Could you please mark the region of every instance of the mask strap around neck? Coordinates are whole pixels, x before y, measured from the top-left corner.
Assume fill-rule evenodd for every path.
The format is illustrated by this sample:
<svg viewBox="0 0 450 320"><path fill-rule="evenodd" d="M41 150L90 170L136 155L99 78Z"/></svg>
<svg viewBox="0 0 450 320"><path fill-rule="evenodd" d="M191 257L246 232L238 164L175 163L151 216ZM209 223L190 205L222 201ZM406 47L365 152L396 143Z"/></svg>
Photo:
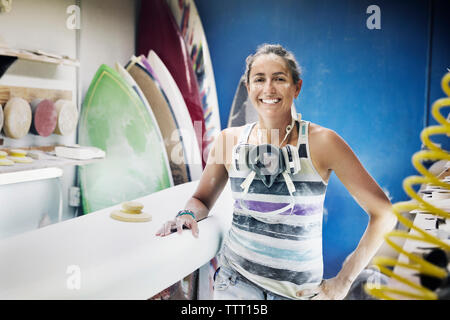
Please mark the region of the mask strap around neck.
<svg viewBox="0 0 450 320"><path fill-rule="evenodd" d="M253 181L256 174L256 172L255 171L251 171L249 174L240 186L243 190L244 189L243 193L244 197L248 192L248 190L250 186Z"/></svg>

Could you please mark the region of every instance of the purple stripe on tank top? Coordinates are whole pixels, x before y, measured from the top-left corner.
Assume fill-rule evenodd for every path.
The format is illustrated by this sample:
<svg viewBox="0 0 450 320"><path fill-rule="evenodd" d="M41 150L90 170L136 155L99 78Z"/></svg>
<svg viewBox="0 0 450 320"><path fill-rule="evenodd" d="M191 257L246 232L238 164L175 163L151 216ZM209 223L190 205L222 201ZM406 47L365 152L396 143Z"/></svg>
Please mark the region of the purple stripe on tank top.
<svg viewBox="0 0 450 320"><path fill-rule="evenodd" d="M265 212L271 212L280 209L290 204L288 203L277 203L257 201L247 200L242 200L247 209L264 213ZM321 213L322 211L322 202L317 204L295 204L293 211L292 209L292 214L297 215L304 216L308 216ZM237 209L243 209L241 206L239 201L235 201L234 207ZM287 215L291 214L291 210L289 209L284 212L280 213L280 215Z"/></svg>

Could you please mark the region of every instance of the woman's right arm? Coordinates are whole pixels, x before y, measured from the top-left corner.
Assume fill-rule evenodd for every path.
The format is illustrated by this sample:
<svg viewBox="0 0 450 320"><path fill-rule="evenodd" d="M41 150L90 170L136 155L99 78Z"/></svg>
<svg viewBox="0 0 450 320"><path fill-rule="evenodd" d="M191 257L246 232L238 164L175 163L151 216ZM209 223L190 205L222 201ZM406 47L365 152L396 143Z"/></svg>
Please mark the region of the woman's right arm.
<svg viewBox="0 0 450 320"><path fill-rule="evenodd" d="M198 237L198 226L197 222L207 217L211 209L223 190L228 180L228 173L226 167L226 163L230 161L229 154L227 158L227 148L230 153L234 142L233 135L230 135L229 130L225 128L215 140L208 157L207 163L203 172L197 188L193 195L188 201L183 209L193 211L196 218L195 220L191 215L187 214L177 217L172 220L168 221L160 228L156 234L158 236L166 236L172 233L172 230L176 227L178 232L181 233L184 225L192 230L193 236Z"/></svg>

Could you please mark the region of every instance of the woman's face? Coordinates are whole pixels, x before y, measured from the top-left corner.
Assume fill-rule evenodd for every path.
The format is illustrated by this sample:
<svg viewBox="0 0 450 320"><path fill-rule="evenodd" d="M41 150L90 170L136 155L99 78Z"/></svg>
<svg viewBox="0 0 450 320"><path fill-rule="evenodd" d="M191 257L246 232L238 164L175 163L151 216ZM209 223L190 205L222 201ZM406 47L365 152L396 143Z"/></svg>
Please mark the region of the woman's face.
<svg viewBox="0 0 450 320"><path fill-rule="evenodd" d="M268 117L270 118L283 116L286 117L290 112L293 101L299 94L301 87L301 79L297 84L293 84L292 75L284 59L274 54L266 54L257 57L253 62L250 72L249 79L247 86L248 93L251 100L259 115L264 118Z"/></svg>

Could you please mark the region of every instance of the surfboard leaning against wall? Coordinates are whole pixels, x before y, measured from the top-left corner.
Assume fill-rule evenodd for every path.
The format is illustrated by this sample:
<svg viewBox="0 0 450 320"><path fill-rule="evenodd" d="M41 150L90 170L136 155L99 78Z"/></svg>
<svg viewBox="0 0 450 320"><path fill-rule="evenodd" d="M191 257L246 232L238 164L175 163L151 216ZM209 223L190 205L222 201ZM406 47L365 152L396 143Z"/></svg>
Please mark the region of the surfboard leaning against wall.
<svg viewBox="0 0 450 320"><path fill-rule="evenodd" d="M188 108L191 120L195 129L197 142L202 153L201 162L203 168L206 164L206 156L202 154L206 149L207 144L203 137L206 131L198 85L189 55L184 40L165 0L149 0L141 2L140 14L138 26L137 45L137 55L142 55L147 56L152 49L161 59L174 79L183 96L185 102Z"/></svg>
<svg viewBox="0 0 450 320"><path fill-rule="evenodd" d="M101 162L78 167L80 179L81 195L83 212L87 213L99 210L126 201L135 199L166 188L173 186L170 169L166 160L167 156L163 141L158 133L157 125L150 116L146 107L135 92L120 76L115 70L105 65L101 65L94 77L89 88L82 105L78 132L78 140L80 145L97 147L106 152L106 158Z"/></svg>
<svg viewBox="0 0 450 320"><path fill-rule="evenodd" d="M200 97L202 102L203 113L205 121L206 131L205 139L207 140L208 148L211 148L215 138L219 134L221 129L219 108L213 67L208 44L199 13L193 0L166 0L179 27L187 48L199 86Z"/></svg>

